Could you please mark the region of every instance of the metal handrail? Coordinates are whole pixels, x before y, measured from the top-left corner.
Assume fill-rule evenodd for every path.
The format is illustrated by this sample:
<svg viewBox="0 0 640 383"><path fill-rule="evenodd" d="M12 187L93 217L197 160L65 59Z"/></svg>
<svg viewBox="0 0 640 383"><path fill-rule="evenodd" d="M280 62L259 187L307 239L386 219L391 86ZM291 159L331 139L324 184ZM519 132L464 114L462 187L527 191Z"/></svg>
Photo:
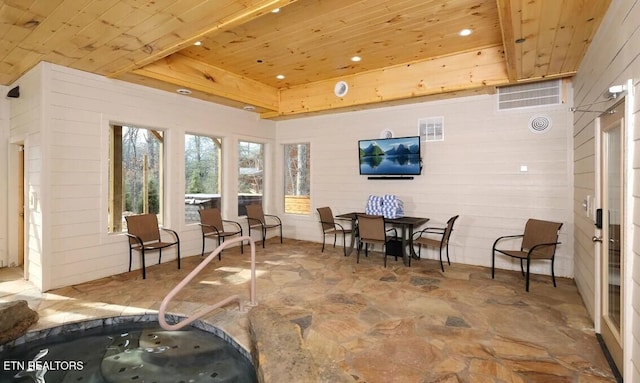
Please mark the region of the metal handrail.
<svg viewBox="0 0 640 383"><path fill-rule="evenodd" d="M255 298L256 292L255 263L255 240L248 236L241 236L224 242L219 246L193 270L177 285L171 290L163 300L159 308L158 319L162 328L166 330L178 330L207 314L219 308L237 300L240 312L246 312L241 298L237 295L232 295L211 306L204 307L181 321L174 324L169 324L166 320L165 316L167 307L169 303L175 296L185 286L216 257L223 250L230 245L245 240L249 242L251 249L251 264L250 299L249 306L257 306Z"/></svg>

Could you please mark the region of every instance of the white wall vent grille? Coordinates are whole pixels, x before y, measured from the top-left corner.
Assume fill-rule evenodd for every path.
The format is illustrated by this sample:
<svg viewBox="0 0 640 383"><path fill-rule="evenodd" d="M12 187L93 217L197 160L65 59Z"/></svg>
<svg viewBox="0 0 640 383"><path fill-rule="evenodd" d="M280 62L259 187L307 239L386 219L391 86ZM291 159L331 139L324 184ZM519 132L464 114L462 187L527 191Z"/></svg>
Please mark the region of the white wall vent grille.
<svg viewBox="0 0 640 383"><path fill-rule="evenodd" d="M550 81L522 84L502 87L498 87L498 110L507 110L540 106L547 105L555 105L561 103L561 80L552 80Z"/></svg>

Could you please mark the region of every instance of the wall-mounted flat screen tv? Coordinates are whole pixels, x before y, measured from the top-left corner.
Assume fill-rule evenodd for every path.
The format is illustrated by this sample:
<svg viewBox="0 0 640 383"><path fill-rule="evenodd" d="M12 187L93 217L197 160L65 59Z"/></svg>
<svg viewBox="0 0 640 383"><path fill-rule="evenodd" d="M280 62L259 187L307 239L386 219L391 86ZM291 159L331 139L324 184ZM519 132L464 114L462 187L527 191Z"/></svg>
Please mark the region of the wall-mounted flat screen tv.
<svg viewBox="0 0 640 383"><path fill-rule="evenodd" d="M358 141L359 151L359 170L361 175L378 176L398 176L421 175L420 136L412 136L410 137L404 137L381 139L371 139Z"/></svg>

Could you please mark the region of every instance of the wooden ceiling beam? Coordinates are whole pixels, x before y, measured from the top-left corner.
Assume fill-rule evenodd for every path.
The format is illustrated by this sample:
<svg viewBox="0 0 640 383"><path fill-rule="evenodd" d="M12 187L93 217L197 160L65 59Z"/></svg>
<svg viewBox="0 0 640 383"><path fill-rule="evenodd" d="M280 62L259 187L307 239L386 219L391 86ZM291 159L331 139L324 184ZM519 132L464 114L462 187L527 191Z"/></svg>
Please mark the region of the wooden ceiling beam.
<svg viewBox="0 0 640 383"><path fill-rule="evenodd" d="M197 41L207 35L219 33L239 25L243 24L260 17L278 8L284 7L297 1L298 0L256 0L252 1L246 1L246 7L240 11L227 16L213 22L213 26L210 21L205 26L189 36L182 37L178 42L165 47L141 59L129 63L110 73L109 77L116 78L128 72L131 72L170 55L192 45Z"/></svg>
<svg viewBox="0 0 640 383"><path fill-rule="evenodd" d="M279 111L277 116L272 113L262 114L263 119L318 112L342 108L347 108L440 94L451 92L468 91L485 87L510 84L505 64L504 54L501 45L436 59L395 66L340 78L317 82L281 90ZM334 93L335 83L340 80L346 81L349 86L349 91L343 98L337 97Z"/></svg>
<svg viewBox="0 0 640 383"><path fill-rule="evenodd" d="M132 72L134 74L176 85L177 88L183 88L237 101L242 104L251 105L256 107L274 111L278 111L278 93L277 89L252 80L248 79L176 53Z"/></svg>
<svg viewBox="0 0 640 383"><path fill-rule="evenodd" d="M510 81L516 81L518 77L517 69L518 45L515 41L523 36L521 36L519 12L513 12L512 0L497 0L497 5L503 44L503 48L505 52L506 68Z"/></svg>

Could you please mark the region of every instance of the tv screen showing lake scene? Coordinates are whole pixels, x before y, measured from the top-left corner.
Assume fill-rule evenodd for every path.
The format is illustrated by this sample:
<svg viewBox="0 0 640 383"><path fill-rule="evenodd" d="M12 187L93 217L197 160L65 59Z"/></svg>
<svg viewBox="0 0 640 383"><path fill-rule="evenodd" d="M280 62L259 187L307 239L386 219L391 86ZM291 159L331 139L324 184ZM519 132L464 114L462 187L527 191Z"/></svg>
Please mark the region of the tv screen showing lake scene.
<svg viewBox="0 0 640 383"><path fill-rule="evenodd" d="M379 139L361 140L358 142L359 148L359 166L361 175L374 175L378 176L389 175L399 176L406 175L421 175L420 144L420 136L414 136L412 137L404 137L384 139Z"/></svg>

